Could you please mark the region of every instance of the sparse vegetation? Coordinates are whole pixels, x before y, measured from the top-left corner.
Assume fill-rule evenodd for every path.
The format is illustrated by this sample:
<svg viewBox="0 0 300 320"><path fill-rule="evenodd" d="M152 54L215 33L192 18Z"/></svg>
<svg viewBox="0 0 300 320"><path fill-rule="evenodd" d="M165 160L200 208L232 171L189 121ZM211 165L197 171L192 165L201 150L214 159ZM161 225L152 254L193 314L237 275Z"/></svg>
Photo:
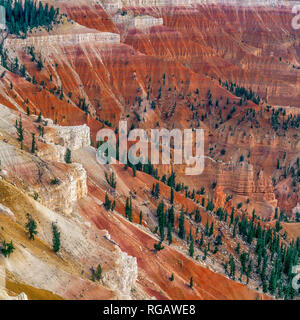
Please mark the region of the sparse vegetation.
<svg viewBox="0 0 300 320"><path fill-rule="evenodd" d="M53 235L52 241L53 239L52 244L53 250L56 254L60 249L61 245L60 238L60 232L59 232L57 227L56 224L52 223L52 237Z"/></svg>
<svg viewBox="0 0 300 320"><path fill-rule="evenodd" d="M30 240L34 240L34 238L37 233L37 225L35 221L31 216L31 215L27 213L26 218L27 218L27 222L25 226L25 230L26 229Z"/></svg>

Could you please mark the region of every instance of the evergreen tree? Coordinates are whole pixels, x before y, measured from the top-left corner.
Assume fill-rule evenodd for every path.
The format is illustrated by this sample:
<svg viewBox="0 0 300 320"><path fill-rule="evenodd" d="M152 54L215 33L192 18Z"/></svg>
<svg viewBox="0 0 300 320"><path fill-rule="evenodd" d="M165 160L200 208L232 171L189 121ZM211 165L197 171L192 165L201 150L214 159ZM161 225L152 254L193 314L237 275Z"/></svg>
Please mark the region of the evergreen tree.
<svg viewBox="0 0 300 320"><path fill-rule="evenodd" d="M169 245L173 244L172 243L172 226L169 222L168 226L167 239L169 241Z"/></svg>
<svg viewBox="0 0 300 320"><path fill-rule="evenodd" d="M214 225L212 221L209 231L209 236L212 236L213 235Z"/></svg>
<svg viewBox="0 0 300 320"><path fill-rule="evenodd" d="M68 164L72 163L71 158L71 151L68 147L65 154L65 162Z"/></svg>
<svg viewBox="0 0 300 320"><path fill-rule="evenodd" d="M185 237L185 231L184 220L185 222L184 211L182 207L180 214L179 221L179 231L178 236L182 239L186 238Z"/></svg>
<svg viewBox="0 0 300 320"><path fill-rule="evenodd" d="M201 237L199 241L199 248L201 249L202 246L204 242L204 238L203 233L201 233Z"/></svg>
<svg viewBox="0 0 300 320"><path fill-rule="evenodd" d="M111 200L109 198L107 192L105 195L105 199L104 206L107 211L109 211L111 208Z"/></svg>
<svg viewBox="0 0 300 320"><path fill-rule="evenodd" d="M207 249L205 246L204 250L204 254L203 259L205 261L207 257Z"/></svg>
<svg viewBox="0 0 300 320"><path fill-rule="evenodd" d="M129 198L126 198L125 213L125 217L128 218L130 209L129 202Z"/></svg>
<svg viewBox="0 0 300 320"><path fill-rule="evenodd" d="M268 292L268 286L266 280L264 280L263 283L263 292L266 293Z"/></svg>
<svg viewBox="0 0 300 320"><path fill-rule="evenodd" d="M209 236L209 224L208 217L206 222L205 229L205 235L208 236Z"/></svg>
<svg viewBox="0 0 300 320"><path fill-rule="evenodd" d="M246 271L247 254L246 252L242 252L244 253L241 253L240 257L241 265L241 279L243 275Z"/></svg>
<svg viewBox="0 0 300 320"><path fill-rule="evenodd" d="M132 167L133 177L136 177L136 167L134 164Z"/></svg>
<svg viewBox="0 0 300 320"><path fill-rule="evenodd" d="M32 133L32 142L31 153L33 153L34 154L36 150L36 148L35 135L36 134Z"/></svg>
<svg viewBox="0 0 300 320"><path fill-rule="evenodd" d="M202 219L201 216L200 212L198 208L196 208L195 218L195 222L200 223Z"/></svg>
<svg viewBox="0 0 300 320"><path fill-rule="evenodd" d="M194 255L194 241L192 236L190 243L189 249L189 253L190 257L193 257Z"/></svg>
<svg viewBox="0 0 300 320"><path fill-rule="evenodd" d="M174 213L174 208L172 205L168 210L168 224L170 224L173 229L174 227L175 220Z"/></svg>
<svg viewBox="0 0 300 320"><path fill-rule="evenodd" d="M42 120L42 116L41 112L40 112L36 121L36 122L40 123Z"/></svg>
<svg viewBox="0 0 300 320"><path fill-rule="evenodd" d="M173 204L174 204L174 190L172 186L171 190L170 203Z"/></svg>
<svg viewBox="0 0 300 320"><path fill-rule="evenodd" d="M161 243L164 239L164 235L165 235L164 231L165 225L165 221L164 206L162 201L158 207L157 212L158 216L159 232L160 230Z"/></svg>
<svg viewBox="0 0 300 320"><path fill-rule="evenodd" d="M232 223L233 225L234 217L234 209L233 207L231 213L230 218L230 222L229 227L231 227Z"/></svg>
<svg viewBox="0 0 300 320"><path fill-rule="evenodd" d="M132 200L130 196L129 206L128 217L128 219L131 223L132 221Z"/></svg>
<svg viewBox="0 0 300 320"><path fill-rule="evenodd" d="M107 182L111 187L115 189L116 187L117 181L116 183L115 174L113 171L110 174L109 176L105 171L105 177Z"/></svg>
<svg viewBox="0 0 300 320"><path fill-rule="evenodd" d="M102 277L102 268L100 264L99 263L96 269L95 276L95 277L97 281L100 281Z"/></svg>
<svg viewBox="0 0 300 320"><path fill-rule="evenodd" d="M115 199L114 199L111 206L111 211L114 211L116 204L116 203Z"/></svg>
<svg viewBox="0 0 300 320"><path fill-rule="evenodd" d="M53 223L52 222L52 226L53 242L52 240L53 244L53 249L56 254L60 249L61 244L60 239L60 232L58 230L57 226Z"/></svg>
<svg viewBox="0 0 300 320"><path fill-rule="evenodd" d="M10 34L20 35L21 32L25 37L27 33L34 28L42 26L48 29L52 27L52 24L56 21L59 14L59 10L54 8L52 5L50 9L48 4L43 5L40 1L37 5L37 2L33 0L27 0L23 1L17 0L16 1L10 0L1 0L0 3L6 10L6 24Z"/></svg>
<svg viewBox="0 0 300 320"><path fill-rule="evenodd" d="M155 251L160 251L164 249L163 245L162 247L162 242L158 242L160 243L155 243L154 246Z"/></svg>
<svg viewBox="0 0 300 320"><path fill-rule="evenodd" d="M37 233L37 225L33 218L27 212L26 219L27 217L27 222L25 226L26 229L30 240L34 240L34 237Z"/></svg>
<svg viewBox="0 0 300 320"><path fill-rule="evenodd" d="M190 280L190 285L189 283L190 288L193 288L193 277L191 277Z"/></svg>
<svg viewBox="0 0 300 320"><path fill-rule="evenodd" d="M22 117L20 116L19 122L17 127L17 131L18 139L21 144L21 149L23 149L23 148L24 132L22 124Z"/></svg>
<svg viewBox="0 0 300 320"><path fill-rule="evenodd" d="M43 69L43 65L41 57L40 57L38 61L37 62L37 66L39 71L41 71Z"/></svg>
<svg viewBox="0 0 300 320"><path fill-rule="evenodd" d="M8 243L4 240L2 243L1 251L4 256L4 257L8 257L12 254L15 249L14 245L13 247L13 242Z"/></svg>
<svg viewBox="0 0 300 320"><path fill-rule="evenodd" d="M246 273L247 279L247 284L248 286L250 275L251 277L252 267L252 260L250 260L248 265Z"/></svg>
<svg viewBox="0 0 300 320"><path fill-rule="evenodd" d="M274 295L275 292L277 287L277 277L275 269L273 268L271 272L270 278L269 281L269 288L268 286L269 292L272 294L270 295Z"/></svg>
<svg viewBox="0 0 300 320"><path fill-rule="evenodd" d="M139 219L139 224L142 225L143 214L141 210L140 212Z"/></svg>

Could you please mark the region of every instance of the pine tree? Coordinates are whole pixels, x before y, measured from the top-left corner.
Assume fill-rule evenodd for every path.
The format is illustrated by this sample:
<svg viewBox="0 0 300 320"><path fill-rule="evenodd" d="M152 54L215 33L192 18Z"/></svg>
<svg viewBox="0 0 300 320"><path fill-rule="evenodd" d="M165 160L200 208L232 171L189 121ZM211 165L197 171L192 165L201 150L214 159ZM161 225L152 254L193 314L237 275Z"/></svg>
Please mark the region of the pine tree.
<svg viewBox="0 0 300 320"><path fill-rule="evenodd" d="M234 259L232 255L230 255L230 263L229 261L230 265L230 277L233 279L235 279L235 263Z"/></svg>
<svg viewBox="0 0 300 320"><path fill-rule="evenodd" d="M19 121L18 125L17 130L18 139L21 144L21 149L23 149L23 148L24 132L22 124L22 118L21 115Z"/></svg>
<svg viewBox="0 0 300 320"><path fill-rule="evenodd" d="M208 236L209 236L209 223L208 219L207 219L205 227L205 235Z"/></svg>
<svg viewBox="0 0 300 320"><path fill-rule="evenodd" d="M250 260L248 265L246 273L247 277L247 282L246 282L248 286L250 275L251 277L252 267L252 260Z"/></svg>
<svg viewBox="0 0 300 320"><path fill-rule="evenodd" d="M126 198L125 213L125 217L128 218L129 214L130 207L129 206L129 198Z"/></svg>
<svg viewBox="0 0 300 320"><path fill-rule="evenodd" d="M194 241L192 236L189 248L189 253L190 257L193 257L194 255Z"/></svg>
<svg viewBox="0 0 300 320"><path fill-rule="evenodd" d="M275 292L277 287L277 277L275 269L273 268L271 272L269 283L269 288L268 288L270 293L272 294L270 295L274 295Z"/></svg>
<svg viewBox="0 0 300 320"><path fill-rule="evenodd" d="M268 286L266 280L264 280L263 283L263 292L266 293L268 292Z"/></svg>
<svg viewBox="0 0 300 320"><path fill-rule="evenodd" d="M207 249L205 246L204 251L203 261L205 261L207 256Z"/></svg>
<svg viewBox="0 0 300 320"><path fill-rule="evenodd" d="M162 200L157 207L158 225L160 233L161 241L165 240L164 239L164 229L166 225L164 209L164 204Z"/></svg>
<svg viewBox="0 0 300 320"><path fill-rule="evenodd" d="M104 206L107 211L109 211L111 208L111 200L109 198L107 192L105 195L105 199Z"/></svg>
<svg viewBox="0 0 300 320"><path fill-rule="evenodd" d="M36 150L35 135L36 134L32 133L32 142L31 153L33 153L34 154Z"/></svg>
<svg viewBox="0 0 300 320"><path fill-rule="evenodd" d="M141 210L140 212L139 219L139 224L142 225L143 214Z"/></svg>
<svg viewBox="0 0 300 320"><path fill-rule="evenodd" d="M247 254L248 253L244 252L243 253L242 252L240 256L241 266L241 279L243 275L246 272L246 268Z"/></svg>
<svg viewBox="0 0 300 320"><path fill-rule="evenodd" d="M171 224L171 227L174 228L175 219L174 214L174 208L172 205L168 210L168 224Z"/></svg>
<svg viewBox="0 0 300 320"><path fill-rule="evenodd" d="M53 244L52 246L55 253L57 253L60 249L61 244L60 239L60 232L58 230L57 226L53 223L52 222L52 226L53 242L52 240Z"/></svg>
<svg viewBox="0 0 300 320"><path fill-rule="evenodd" d="M41 112L40 112L36 121L36 122L40 123L42 119L42 115Z"/></svg>
<svg viewBox="0 0 300 320"><path fill-rule="evenodd" d="M37 225L33 218L27 212L26 218L27 216L27 222L25 226L25 228L27 231L30 240L34 240L34 237L37 233Z"/></svg>
<svg viewBox="0 0 300 320"><path fill-rule="evenodd" d="M116 204L116 203L115 199L114 199L111 206L111 211L114 211Z"/></svg>
<svg viewBox="0 0 300 320"><path fill-rule="evenodd" d="M209 236L212 236L213 235L214 225L212 221L209 231Z"/></svg>
<svg viewBox="0 0 300 320"><path fill-rule="evenodd" d="M132 221L132 200L130 196L129 206L128 215L128 219L131 223Z"/></svg>
<svg viewBox="0 0 300 320"><path fill-rule="evenodd" d="M132 167L133 177L136 177L136 167L134 164Z"/></svg>
<svg viewBox="0 0 300 320"><path fill-rule="evenodd" d="M102 268L100 264L99 263L96 269L95 276L95 277L97 281L100 281L102 277Z"/></svg>
<svg viewBox="0 0 300 320"><path fill-rule="evenodd" d="M201 216L200 212L198 208L196 208L195 218L195 222L200 223L202 219Z"/></svg>
<svg viewBox="0 0 300 320"><path fill-rule="evenodd" d="M261 273L261 279L263 283L266 279L266 272L268 264L268 257L269 256L265 255L263 263L263 265Z"/></svg>
<svg viewBox="0 0 300 320"><path fill-rule="evenodd" d="M169 279L171 282L174 281L174 273L172 273L170 278Z"/></svg>
<svg viewBox="0 0 300 320"><path fill-rule="evenodd" d="M199 248L201 249L202 246L204 242L204 238L203 233L201 233L201 237L199 241Z"/></svg>
<svg viewBox="0 0 300 320"><path fill-rule="evenodd" d="M278 206L277 208L276 206L275 211L274 219L278 219Z"/></svg>
<svg viewBox="0 0 300 320"><path fill-rule="evenodd" d="M41 57L40 57L38 61L37 62L37 66L39 71L41 71L43 69L43 65Z"/></svg>
<svg viewBox="0 0 300 320"><path fill-rule="evenodd" d="M15 249L14 245L13 247L13 242L8 243L4 240L2 243L2 246L1 251L4 256L4 257L8 257L12 254Z"/></svg>
<svg viewBox="0 0 300 320"><path fill-rule="evenodd" d="M167 239L169 241L169 245L173 244L172 243L172 226L169 222L168 226Z"/></svg>
<svg viewBox="0 0 300 320"><path fill-rule="evenodd" d="M17 35L21 34L26 37L28 31L36 27L44 26L48 29L52 27L52 23L56 21L59 14L59 10L57 9L55 10L52 5L49 10L48 4L43 5L40 1L38 5L35 1L31 0L20 1L2 0L0 4L5 7L6 11L6 23L9 33Z"/></svg>
<svg viewBox="0 0 300 320"><path fill-rule="evenodd" d="M71 158L71 151L68 147L65 154L65 161L67 164L71 164L72 163Z"/></svg>
<svg viewBox="0 0 300 320"><path fill-rule="evenodd" d="M158 242L160 243L155 243L154 246L155 251L160 251L164 249L164 246L162 246L162 242Z"/></svg>
<svg viewBox="0 0 300 320"><path fill-rule="evenodd" d="M174 204L174 190L172 186L171 190L170 203L173 204Z"/></svg>
<svg viewBox="0 0 300 320"><path fill-rule="evenodd" d="M230 218L230 222L229 226L230 228L234 220L234 209L233 207L231 213Z"/></svg>
<svg viewBox="0 0 300 320"><path fill-rule="evenodd" d="M182 207L180 214L179 221L179 229L178 236L182 239L186 238L185 237L185 231L184 220L185 222L184 211Z"/></svg>
<svg viewBox="0 0 300 320"><path fill-rule="evenodd" d="M193 286L193 277L191 277L190 280L190 284L189 285L192 290Z"/></svg>
<svg viewBox="0 0 300 320"><path fill-rule="evenodd" d="M236 234L237 224L234 224L233 233L233 238L235 238Z"/></svg>
<svg viewBox="0 0 300 320"><path fill-rule="evenodd" d="M111 187L115 189L116 187L117 182L116 181L114 172L112 171L109 176L105 171L105 177L107 182Z"/></svg>

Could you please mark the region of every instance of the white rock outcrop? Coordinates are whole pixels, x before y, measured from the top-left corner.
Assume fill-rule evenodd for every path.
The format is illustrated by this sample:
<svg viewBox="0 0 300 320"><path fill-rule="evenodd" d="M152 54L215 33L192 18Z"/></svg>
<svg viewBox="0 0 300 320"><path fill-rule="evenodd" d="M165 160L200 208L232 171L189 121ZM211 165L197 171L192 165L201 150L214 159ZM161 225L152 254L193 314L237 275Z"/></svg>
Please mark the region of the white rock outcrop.
<svg viewBox="0 0 300 320"><path fill-rule="evenodd" d="M111 12L119 9L123 7L148 7L181 6L186 6L196 4L210 5L211 4L219 4L241 6L278 6L285 5L285 6L289 5L288 2L281 0L114 0L102 0L102 4L105 9Z"/></svg>
<svg viewBox="0 0 300 320"><path fill-rule="evenodd" d="M152 16L146 15L144 16L138 16L134 18L134 24L135 28L140 29L149 28L155 26L163 25L163 19L161 18L156 18Z"/></svg>
<svg viewBox="0 0 300 320"><path fill-rule="evenodd" d="M48 190L41 189L39 193L40 197L42 201L48 208L57 212L62 212L66 214L69 214L73 212L74 205L81 199L86 196L88 191L87 186L87 175L85 170L81 164L77 163L73 163L72 166L65 176L61 179L59 181L58 185L52 187L47 189Z"/></svg>
<svg viewBox="0 0 300 320"><path fill-rule="evenodd" d="M24 293L23 292L16 296L12 296L8 295L6 291L4 289L0 289L0 300L28 300L27 295Z"/></svg>
<svg viewBox="0 0 300 320"><path fill-rule="evenodd" d="M120 35L115 33L105 32L96 32L92 33L88 33L68 34L50 35L32 36L25 39L5 39L5 46L9 48L22 48L30 46L38 46L45 47L43 46L70 45L76 45L84 43L95 42L99 43L108 44L120 43Z"/></svg>
<svg viewBox="0 0 300 320"><path fill-rule="evenodd" d="M4 215L10 218L14 221L16 221L16 219L14 213L8 208L2 204L0 202L0 215Z"/></svg>
<svg viewBox="0 0 300 320"><path fill-rule="evenodd" d="M68 148L73 151L89 146L90 146L90 128L85 124L77 126L57 126L55 125L51 128L54 128L53 132L45 135L44 138L45 142L51 144L55 144L63 147ZM61 152L65 151L62 148Z"/></svg>
<svg viewBox="0 0 300 320"><path fill-rule="evenodd" d="M156 26L163 25L163 20L162 18L158 18L148 15L141 15L134 17L133 15L127 14L125 15L117 14L112 17L114 23L118 25L119 24L125 25L128 29L130 29L134 28L143 30L151 27Z"/></svg>
<svg viewBox="0 0 300 320"><path fill-rule="evenodd" d="M58 134L60 137L59 144L72 150L75 150L86 147L90 145L90 129L85 123L84 125L78 126L65 126L67 127L60 126L56 127Z"/></svg>
<svg viewBox="0 0 300 320"><path fill-rule="evenodd" d="M119 251L118 259L116 262L116 268L109 271L104 274L103 279L103 283L107 286L118 291L120 296L119 299L130 300L131 298L131 290L136 282L138 274L138 270L137 261L136 257L129 256L126 252L120 251L122 250L118 247L115 249Z"/></svg>

